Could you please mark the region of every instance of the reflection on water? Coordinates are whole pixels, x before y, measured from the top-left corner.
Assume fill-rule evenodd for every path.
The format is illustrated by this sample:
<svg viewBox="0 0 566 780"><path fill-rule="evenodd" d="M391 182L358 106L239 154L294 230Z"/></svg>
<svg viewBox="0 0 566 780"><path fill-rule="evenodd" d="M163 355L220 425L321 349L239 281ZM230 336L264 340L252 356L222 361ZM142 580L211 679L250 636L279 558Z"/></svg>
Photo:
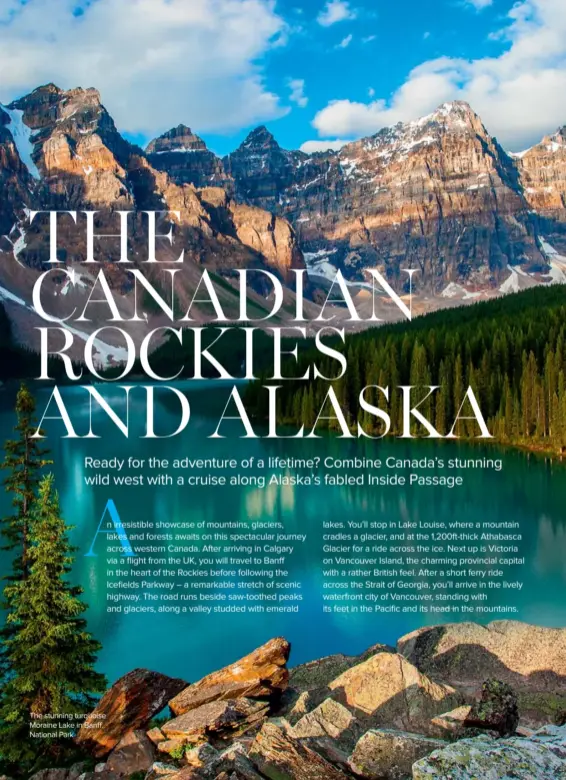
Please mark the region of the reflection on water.
<svg viewBox="0 0 566 780"><path fill-rule="evenodd" d="M208 439L227 393L226 388L203 392L201 387L192 389L199 396L193 405L194 418L185 433L170 440L126 440L102 414L96 426L104 426L107 435L100 440L68 440L57 438L58 426L46 424L62 506L67 521L75 526L71 540L79 547L74 576L85 588L90 628L103 645L99 666L112 679L139 665L192 680L231 661L275 635L284 635L293 642L293 664L335 652L356 653L377 642L394 643L398 637L426 622L426 615L323 614L321 596L322 521L374 520L449 521L454 519L491 521L514 520L520 522L524 538L520 553L527 556L523 589L511 597L519 607L519 619L549 625L566 625L566 604L563 597L566 574L566 475L565 466L518 451L496 451L505 460L502 472L466 471L462 488L393 488L277 486L259 487L179 488L84 486L84 457L154 457L170 459L185 457L317 457L381 457L417 458L435 455L465 458L494 457L494 447L416 441L270 440ZM298 548L289 567L289 578L303 581L303 603L299 614L278 615L264 614L205 616L200 614L124 615L106 613L106 577L104 556L84 559L108 498L114 499L124 521L149 519L207 521L279 519L290 533L308 533L308 542ZM0 400L0 438L11 436L13 396L5 390ZM72 417L88 414L80 387L62 389ZM175 429L175 410L162 404L157 415L169 430ZM1 495L1 514L10 512L7 496ZM488 604L497 604L502 595L490 591ZM103 393L109 398L120 392L108 386ZM40 391L40 409L47 399L46 391ZM133 418L144 416L141 410L132 409ZM440 622L437 615L428 622Z"/></svg>

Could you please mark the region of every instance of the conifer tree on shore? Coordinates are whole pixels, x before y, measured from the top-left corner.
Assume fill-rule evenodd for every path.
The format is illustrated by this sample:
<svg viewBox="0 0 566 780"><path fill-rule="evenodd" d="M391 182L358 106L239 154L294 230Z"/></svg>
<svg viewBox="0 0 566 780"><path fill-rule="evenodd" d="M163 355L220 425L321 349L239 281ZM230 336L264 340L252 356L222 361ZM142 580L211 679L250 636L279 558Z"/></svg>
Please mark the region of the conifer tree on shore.
<svg viewBox="0 0 566 780"><path fill-rule="evenodd" d="M17 435L13 440L8 440L5 445L6 455L1 467L9 472L3 483L6 491L12 494L15 513L3 518L1 531L5 541L4 550L17 550L13 565L13 579L26 578L28 570L27 554L29 543L29 517L36 491L40 481L42 468L52 462L46 458L47 450L41 446L40 441L32 437L37 428L35 417L35 399L25 384L21 384L17 395L16 406L17 423L14 429Z"/></svg>
<svg viewBox="0 0 566 780"><path fill-rule="evenodd" d="M17 420L15 428L16 437L5 443L5 458L0 467L9 472L3 483L5 491L12 496L13 513L3 518L0 530L5 542L1 549L14 552L11 573L5 576L6 580L15 581L26 578L28 572L27 555L29 544L29 530L30 514L40 480L42 468L51 463L46 457L47 452L33 436L37 428L35 417L35 399L25 384L22 383L17 393L15 409ZM14 627L7 621L0 630L0 682L4 677L9 667L6 657L7 640L13 635ZM4 600L1 605L3 609L9 610L9 604Z"/></svg>
<svg viewBox="0 0 566 780"><path fill-rule="evenodd" d="M6 642L6 657L10 672L0 695L0 754L5 764L35 765L39 758L56 755L59 740L30 738L29 730L43 716L90 712L95 702L94 694L102 692L106 685L105 677L94 670L94 664L101 645L88 633L83 615L86 605L79 599L82 589L69 583L68 578L73 558L67 535L69 529L62 517L52 474L41 480L38 497L34 502L29 522L28 577L7 585L4 592L9 610L7 621L13 632Z"/></svg>

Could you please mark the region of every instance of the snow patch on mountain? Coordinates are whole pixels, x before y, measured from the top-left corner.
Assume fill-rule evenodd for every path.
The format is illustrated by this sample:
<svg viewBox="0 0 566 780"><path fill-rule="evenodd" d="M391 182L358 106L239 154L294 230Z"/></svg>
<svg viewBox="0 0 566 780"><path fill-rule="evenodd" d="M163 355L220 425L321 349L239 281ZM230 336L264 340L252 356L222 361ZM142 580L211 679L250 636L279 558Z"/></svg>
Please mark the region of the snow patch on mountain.
<svg viewBox="0 0 566 780"><path fill-rule="evenodd" d="M313 275L320 276L331 281L334 281L338 269L327 259L338 251L335 249L330 250L320 250L316 252L304 252L304 258L307 269L309 275Z"/></svg>
<svg viewBox="0 0 566 780"><path fill-rule="evenodd" d="M13 254L15 259L21 264L19 257L20 253L27 247L26 238L26 233L24 229L20 226L20 236L13 244Z"/></svg>
<svg viewBox="0 0 566 780"><path fill-rule="evenodd" d="M80 273L73 268L70 268L69 274L61 291L61 295L67 295L69 291L72 287L76 287L87 288L91 287L94 281L91 277Z"/></svg>
<svg viewBox="0 0 566 780"><path fill-rule="evenodd" d="M27 168L31 176L37 180L41 179L39 171L33 160L32 155L34 146L31 140L32 130L23 121L23 111L18 109L10 109L0 103L0 108L9 116L10 120L9 130L16 146L19 156L22 162Z"/></svg>
<svg viewBox="0 0 566 780"><path fill-rule="evenodd" d="M499 286L499 292L506 294L508 293L517 292L532 286L536 283L530 275L518 266L513 267L509 266L507 267L510 272L510 276Z"/></svg>
<svg viewBox="0 0 566 780"><path fill-rule="evenodd" d="M519 277L515 269L510 268L510 276L500 285L499 290L500 292L505 293L518 292L520 288Z"/></svg>
<svg viewBox="0 0 566 780"><path fill-rule="evenodd" d="M532 147L529 147L529 148L517 153L510 152L508 153L511 158L516 159L521 159L526 155L532 150Z"/></svg>
<svg viewBox="0 0 566 780"><path fill-rule="evenodd" d="M562 284L566 283L566 257L562 255L544 238L539 238L541 250L549 262L551 267L549 275L551 278L551 283L558 283Z"/></svg>
<svg viewBox="0 0 566 780"><path fill-rule="evenodd" d="M481 293L469 291L463 286L453 282L450 282L442 292L440 296L448 299L459 298L463 300L469 300L480 297Z"/></svg>
<svg viewBox="0 0 566 780"><path fill-rule="evenodd" d="M160 155L174 153L192 153L205 151L207 150L195 148L181 147L175 147L177 148L172 148L155 152L152 154Z"/></svg>

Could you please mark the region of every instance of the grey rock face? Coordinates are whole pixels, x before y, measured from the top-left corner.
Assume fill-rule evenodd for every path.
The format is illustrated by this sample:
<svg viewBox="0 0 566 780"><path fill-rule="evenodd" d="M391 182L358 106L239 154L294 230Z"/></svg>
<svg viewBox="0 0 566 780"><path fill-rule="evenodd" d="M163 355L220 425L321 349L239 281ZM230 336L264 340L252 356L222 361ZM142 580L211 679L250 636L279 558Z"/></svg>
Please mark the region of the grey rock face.
<svg viewBox="0 0 566 780"><path fill-rule="evenodd" d="M563 780L566 776L566 727L549 726L539 731L528 740L517 737L501 740L496 740L486 737L462 740L434 753L416 763L413 768L413 780L470 780L475 777L484 780L500 780L513 778L513 780Z"/></svg>
<svg viewBox="0 0 566 780"><path fill-rule="evenodd" d="M450 684L472 697L480 693L481 684L488 679L497 679L511 686L517 696L521 724L535 727L560 719L566 710L566 629L547 628L514 621L495 621L485 626L472 623L451 624L422 628L403 637L398 641L398 651L421 671L435 679Z"/></svg>
<svg viewBox="0 0 566 780"><path fill-rule="evenodd" d="M357 744L349 760L349 765L354 773L370 780L404 780L411 777L412 767L414 762L447 745L442 741L410 733L384 729L382 730L370 730L363 735Z"/></svg>

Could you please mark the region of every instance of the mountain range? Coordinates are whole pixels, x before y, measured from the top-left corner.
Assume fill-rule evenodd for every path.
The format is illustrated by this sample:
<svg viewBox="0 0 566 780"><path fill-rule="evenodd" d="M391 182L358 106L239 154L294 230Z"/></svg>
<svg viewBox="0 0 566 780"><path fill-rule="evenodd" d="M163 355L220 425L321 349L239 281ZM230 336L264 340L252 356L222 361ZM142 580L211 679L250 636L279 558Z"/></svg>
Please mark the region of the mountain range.
<svg viewBox="0 0 566 780"><path fill-rule="evenodd" d="M50 83L0 109L0 292L21 340L28 341L30 286L49 256L45 229L25 226L27 210L96 208L98 233L116 233L111 209L134 211L133 254L140 253L144 235L141 211L163 209L180 211L182 240L195 272L204 266L228 280L226 296L230 297L232 269L243 267L270 269L287 282L290 269L308 267L313 300L339 267L361 296L367 268L378 268L399 293L408 293L408 278L403 269L417 269L412 280L417 312L544 284L566 281L566 127L520 154L506 153L466 102L445 103L425 118L387 128L335 151L311 154L282 149L266 127L255 128L235 151L221 159L206 147L206 143L183 124L168 131L142 149L123 138L95 89L62 90ZM84 258L84 247L69 227L60 256L71 267ZM129 281L114 264L112 282L127 295ZM84 297L89 275L80 274L70 294ZM64 278L53 289L54 299L69 286ZM266 291L256 289L258 307ZM108 260L118 250L109 243Z"/></svg>
<svg viewBox="0 0 566 780"><path fill-rule="evenodd" d="M383 129L374 135L344 146L340 151L311 154L283 150L264 126L253 130L236 151L220 160L185 125L174 129L148 144L147 155L153 167L167 172L173 180L201 187L214 183L230 192L239 202L252 203L291 221L311 270L329 276L339 266L351 280L363 280L364 269L377 268L398 286L403 287L402 268L416 268L419 272L413 279L418 290L435 295L462 289L462 296L478 295L506 284L511 289L552 281L566 281L560 253L566 253L566 127L521 154L507 154L467 103L455 102L442 105L435 112L416 121Z"/></svg>

